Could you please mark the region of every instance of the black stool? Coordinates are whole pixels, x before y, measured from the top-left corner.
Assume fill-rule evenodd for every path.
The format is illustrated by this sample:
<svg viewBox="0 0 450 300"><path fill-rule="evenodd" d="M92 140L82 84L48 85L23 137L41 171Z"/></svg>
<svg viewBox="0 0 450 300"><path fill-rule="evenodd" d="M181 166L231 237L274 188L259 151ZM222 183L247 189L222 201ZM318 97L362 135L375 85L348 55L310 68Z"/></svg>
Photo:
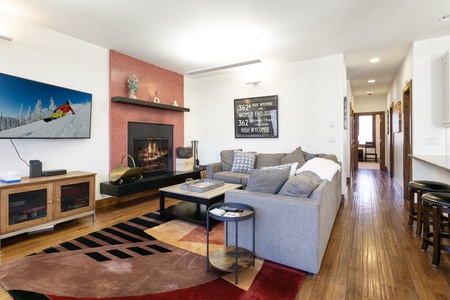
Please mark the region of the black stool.
<svg viewBox="0 0 450 300"><path fill-rule="evenodd" d="M420 237L422 230L422 221L423 223L422 214L422 203L421 198L424 193L433 192L441 192L450 193L450 185L444 183L433 181L421 180L409 181L408 187L410 191L409 200L409 220L408 225L412 226L414 220L417 220L416 235ZM414 209L414 193L417 193L417 209Z"/></svg>
<svg viewBox="0 0 450 300"><path fill-rule="evenodd" d="M422 251L426 251L429 245L433 246L432 264L435 268L439 266L440 258L440 251L442 250L450 252L450 246L444 245L440 242L442 238L450 238L450 233L445 232L441 229L442 217L442 213L450 213L450 193L430 192L432 193L427 193L422 196L422 202L424 215L429 215L432 211L433 227L433 231L430 232L430 218L424 218L424 229L422 243Z"/></svg>

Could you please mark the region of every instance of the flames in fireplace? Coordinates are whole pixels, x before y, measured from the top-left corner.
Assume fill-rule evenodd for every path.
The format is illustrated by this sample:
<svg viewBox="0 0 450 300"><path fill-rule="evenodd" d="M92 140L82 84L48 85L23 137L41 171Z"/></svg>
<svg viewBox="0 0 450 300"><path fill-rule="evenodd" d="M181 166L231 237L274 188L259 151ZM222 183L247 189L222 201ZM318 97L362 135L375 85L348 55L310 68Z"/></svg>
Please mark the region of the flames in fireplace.
<svg viewBox="0 0 450 300"><path fill-rule="evenodd" d="M133 148L134 158L137 166L143 168L147 172L153 172L168 171L168 154L169 150L167 138L153 138L149 137L147 138L134 138L133 143Z"/></svg>

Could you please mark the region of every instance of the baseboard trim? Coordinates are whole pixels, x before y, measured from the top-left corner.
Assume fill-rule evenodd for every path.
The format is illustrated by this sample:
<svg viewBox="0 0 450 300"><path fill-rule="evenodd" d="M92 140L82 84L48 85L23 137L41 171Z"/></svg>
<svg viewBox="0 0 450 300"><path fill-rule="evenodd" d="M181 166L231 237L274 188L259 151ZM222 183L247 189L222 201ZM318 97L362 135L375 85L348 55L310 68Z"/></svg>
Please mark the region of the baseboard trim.
<svg viewBox="0 0 450 300"><path fill-rule="evenodd" d="M149 197L159 197L159 189L152 189L154 190L150 190L142 192L124 196L120 197L111 197L100 199L96 201L95 202L96 209L98 209L125 202L135 200L140 198Z"/></svg>

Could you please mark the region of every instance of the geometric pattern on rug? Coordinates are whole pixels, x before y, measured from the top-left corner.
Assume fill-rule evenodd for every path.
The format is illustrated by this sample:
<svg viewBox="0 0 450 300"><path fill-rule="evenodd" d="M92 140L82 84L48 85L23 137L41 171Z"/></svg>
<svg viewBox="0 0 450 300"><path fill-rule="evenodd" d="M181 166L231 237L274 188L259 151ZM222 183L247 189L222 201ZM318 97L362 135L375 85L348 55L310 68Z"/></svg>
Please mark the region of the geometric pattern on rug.
<svg viewBox="0 0 450 300"><path fill-rule="evenodd" d="M156 212L124 222L60 244L23 258L0 265L0 283L15 300L48 299L62 300L77 299L114 299L118 300L157 299L161 300L168 299L294 299L305 276L303 272L270 262L264 262L257 274L256 278L247 292L221 278L226 274L212 268L206 273L205 257L196 253L164 242L144 232L149 229L158 227L171 222L164 222ZM223 229L218 236L223 235Z"/></svg>
<svg viewBox="0 0 450 300"><path fill-rule="evenodd" d="M150 235L163 242L188 251L193 252L206 257L206 227L175 219L160 225L160 226L147 229L145 232ZM263 260L255 257L255 266L240 270L238 274L238 287L246 291L252 286L253 282L260 270L263 264ZM223 248L224 244L223 240L224 234L224 223L220 222L212 227L209 236L209 248L210 253ZM235 285L235 273L230 273L223 276L223 279Z"/></svg>

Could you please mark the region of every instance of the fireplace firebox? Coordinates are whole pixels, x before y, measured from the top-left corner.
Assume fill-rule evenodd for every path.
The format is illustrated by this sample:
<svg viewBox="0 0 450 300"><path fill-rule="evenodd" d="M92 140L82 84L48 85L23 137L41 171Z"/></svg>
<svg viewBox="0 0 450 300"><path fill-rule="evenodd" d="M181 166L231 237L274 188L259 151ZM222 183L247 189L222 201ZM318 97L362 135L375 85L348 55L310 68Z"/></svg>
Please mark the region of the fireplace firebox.
<svg viewBox="0 0 450 300"><path fill-rule="evenodd" d="M141 167L147 172L166 172L169 170L168 165L168 138L158 138L149 137L145 138L134 138L133 141L133 155L132 155L135 160L137 167Z"/></svg>
<svg viewBox="0 0 450 300"><path fill-rule="evenodd" d="M133 158L137 167L140 167L144 169L144 176L150 176L155 174L166 173L173 169L173 125L144 123L130 122L128 124L128 152Z"/></svg>

